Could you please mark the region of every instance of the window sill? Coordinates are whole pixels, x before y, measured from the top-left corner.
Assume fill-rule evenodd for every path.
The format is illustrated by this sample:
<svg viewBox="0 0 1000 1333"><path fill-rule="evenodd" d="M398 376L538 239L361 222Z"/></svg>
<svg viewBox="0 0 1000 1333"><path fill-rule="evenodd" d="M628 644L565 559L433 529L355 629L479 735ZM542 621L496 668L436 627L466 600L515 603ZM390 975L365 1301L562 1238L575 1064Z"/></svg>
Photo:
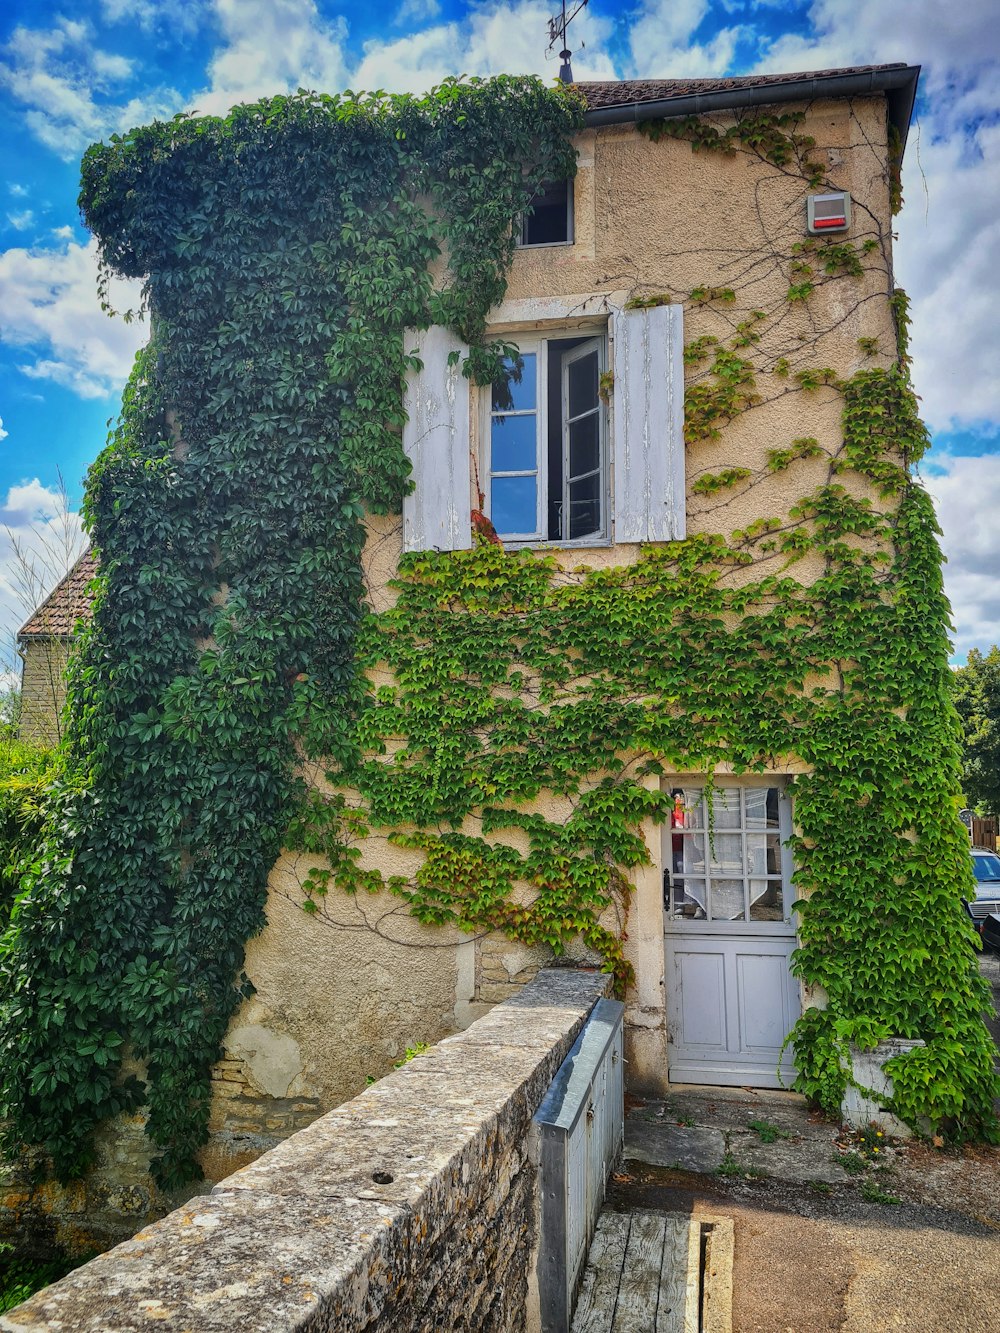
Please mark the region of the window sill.
<svg viewBox="0 0 1000 1333"><path fill-rule="evenodd" d="M597 537L580 539L575 541L541 540L514 540L505 538L502 534L497 534L505 549L512 550L526 549L551 551L568 550L602 549L609 548L615 544L610 537Z"/></svg>
<svg viewBox="0 0 1000 1333"><path fill-rule="evenodd" d="M515 249L518 250L558 248L568 248L574 246L574 241L570 240L562 240L564 241L521 243L517 243Z"/></svg>

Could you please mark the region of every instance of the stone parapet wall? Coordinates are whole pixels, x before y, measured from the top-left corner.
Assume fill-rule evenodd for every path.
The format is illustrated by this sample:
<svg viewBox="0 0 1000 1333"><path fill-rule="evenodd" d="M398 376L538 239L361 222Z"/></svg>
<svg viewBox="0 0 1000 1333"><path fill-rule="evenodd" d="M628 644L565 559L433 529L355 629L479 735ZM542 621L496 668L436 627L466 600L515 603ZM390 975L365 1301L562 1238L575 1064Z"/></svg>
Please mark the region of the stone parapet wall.
<svg viewBox="0 0 1000 1333"><path fill-rule="evenodd" d="M592 972L550 968L478 1021L297 1133L249 1166L0 1318L3 1332L124 1333L155 1327L163 1333L281 1333L285 1330L400 1333L425 1329L509 1333L526 1328L535 1236L536 1173L529 1152L530 1120L596 1000L607 990L608 977Z"/></svg>

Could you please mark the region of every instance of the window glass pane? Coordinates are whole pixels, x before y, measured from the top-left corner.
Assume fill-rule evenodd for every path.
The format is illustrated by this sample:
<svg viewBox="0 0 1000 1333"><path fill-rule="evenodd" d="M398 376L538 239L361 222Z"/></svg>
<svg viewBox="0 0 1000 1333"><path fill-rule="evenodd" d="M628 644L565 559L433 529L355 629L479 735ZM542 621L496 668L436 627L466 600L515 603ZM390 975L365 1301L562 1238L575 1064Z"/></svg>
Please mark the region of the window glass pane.
<svg viewBox="0 0 1000 1333"><path fill-rule="evenodd" d="M740 827L740 815L741 811L739 790L734 788L723 788L715 791L713 795L713 806L714 824L716 829L731 829Z"/></svg>
<svg viewBox="0 0 1000 1333"><path fill-rule="evenodd" d="M586 473L595 471L599 468L600 458L599 415L596 411L569 425L569 472L570 478L578 477Z"/></svg>
<svg viewBox="0 0 1000 1333"><path fill-rule="evenodd" d="M568 206L571 186L568 180L545 183L531 202L530 211L525 214L522 224L522 244L548 244L567 241L569 237Z"/></svg>
<svg viewBox="0 0 1000 1333"><path fill-rule="evenodd" d="M744 907L744 887L742 879L718 879L711 882L711 917L715 920L745 920Z"/></svg>
<svg viewBox="0 0 1000 1333"><path fill-rule="evenodd" d="M533 410L537 407L537 357L535 353L524 353L516 362L508 358L504 363L507 374L506 380L494 382L492 392L492 408L494 412ZM520 366L520 377L518 380L518 366Z"/></svg>
<svg viewBox="0 0 1000 1333"><path fill-rule="evenodd" d="M585 536L600 529L601 523L601 477L597 473L580 481L571 483L569 487L569 530L566 537L573 539Z"/></svg>
<svg viewBox="0 0 1000 1333"><path fill-rule="evenodd" d="M712 841L712 851L711 870L713 875L743 876L743 841L740 834L729 834L716 832Z"/></svg>
<svg viewBox="0 0 1000 1333"><path fill-rule="evenodd" d="M491 470L495 472L516 471L534 471L537 467L537 421L535 413L521 416L495 416L492 421L491 440Z"/></svg>
<svg viewBox="0 0 1000 1333"><path fill-rule="evenodd" d="M522 477L492 478L492 495L491 518L497 533L526 534L535 534L537 525L537 480L534 476Z"/></svg>
<svg viewBox="0 0 1000 1333"><path fill-rule="evenodd" d="M761 921L782 921L784 917L784 910L782 886L779 881L750 880L750 919Z"/></svg>
<svg viewBox="0 0 1000 1333"><path fill-rule="evenodd" d="M568 364L568 387L569 415L571 419L598 407L598 355L596 350Z"/></svg>

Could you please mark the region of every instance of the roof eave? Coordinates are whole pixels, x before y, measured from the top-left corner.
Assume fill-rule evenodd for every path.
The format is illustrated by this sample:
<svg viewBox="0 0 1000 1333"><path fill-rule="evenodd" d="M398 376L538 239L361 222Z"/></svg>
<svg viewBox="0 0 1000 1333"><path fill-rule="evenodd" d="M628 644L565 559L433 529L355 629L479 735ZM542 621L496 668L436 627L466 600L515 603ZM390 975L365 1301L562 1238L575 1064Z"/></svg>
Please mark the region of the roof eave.
<svg viewBox="0 0 1000 1333"><path fill-rule="evenodd" d="M716 111L810 100L825 97L850 97L883 95L887 98L889 121L897 130L904 149L916 95L920 66L903 66L898 68L820 76L805 76L801 79L779 84L750 85L745 87L595 108L585 113L585 126L594 127L700 114Z"/></svg>

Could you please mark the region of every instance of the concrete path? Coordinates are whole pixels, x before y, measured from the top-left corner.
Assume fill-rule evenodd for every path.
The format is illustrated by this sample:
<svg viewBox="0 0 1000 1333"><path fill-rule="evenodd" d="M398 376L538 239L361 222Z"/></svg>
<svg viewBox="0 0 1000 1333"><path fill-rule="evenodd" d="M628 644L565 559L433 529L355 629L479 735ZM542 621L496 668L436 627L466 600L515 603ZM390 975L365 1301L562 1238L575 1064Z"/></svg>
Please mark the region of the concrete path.
<svg viewBox="0 0 1000 1333"><path fill-rule="evenodd" d="M608 1209L672 1214L676 1219L732 1218L734 1226L732 1329L736 1333L995 1333L1000 1329L1000 1149L979 1147L952 1154L919 1143L889 1145L867 1158L840 1132L839 1126L809 1112L801 1098L785 1092L679 1087L666 1102L632 1103L626 1119L625 1167L613 1182ZM984 960L983 971L1000 996L1000 959Z"/></svg>

